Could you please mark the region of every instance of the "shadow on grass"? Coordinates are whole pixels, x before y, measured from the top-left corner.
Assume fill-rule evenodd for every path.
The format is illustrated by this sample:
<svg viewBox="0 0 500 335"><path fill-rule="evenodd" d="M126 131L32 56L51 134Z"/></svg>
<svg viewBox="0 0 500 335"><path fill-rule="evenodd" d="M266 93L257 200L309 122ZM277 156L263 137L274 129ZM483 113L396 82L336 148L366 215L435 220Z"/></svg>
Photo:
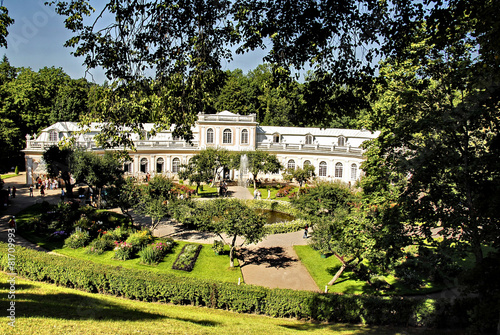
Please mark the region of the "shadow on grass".
<svg viewBox="0 0 500 335"><path fill-rule="evenodd" d="M72 293L42 294L21 293L16 295L16 316L51 318L71 320L101 320L124 321L132 321L170 319L187 322L204 326L216 326L220 323L208 320L199 320L188 318L173 318L163 315L141 311L135 308L128 308L107 300Z"/></svg>
<svg viewBox="0 0 500 335"><path fill-rule="evenodd" d="M248 265L260 265L267 264L266 267L285 268L291 266L291 264L298 261L298 260L289 256L282 247L262 247L255 249L241 249L239 253L240 255L239 259L244 259L244 263L241 267Z"/></svg>

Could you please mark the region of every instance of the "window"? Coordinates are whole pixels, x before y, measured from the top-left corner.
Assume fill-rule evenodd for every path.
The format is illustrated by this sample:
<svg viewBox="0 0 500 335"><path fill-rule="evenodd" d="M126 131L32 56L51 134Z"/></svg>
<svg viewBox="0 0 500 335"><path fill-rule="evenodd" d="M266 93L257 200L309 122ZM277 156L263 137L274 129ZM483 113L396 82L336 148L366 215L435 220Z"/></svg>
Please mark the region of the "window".
<svg viewBox="0 0 500 335"><path fill-rule="evenodd" d="M309 160L305 160L307 161L304 161L303 165L304 167L312 164L311 163Z"/></svg>
<svg viewBox="0 0 500 335"><path fill-rule="evenodd" d="M343 164L339 162L335 164L335 177L338 178L342 178L343 170Z"/></svg>
<svg viewBox="0 0 500 335"><path fill-rule="evenodd" d="M247 129L243 129L241 133L241 144L248 144L249 142L249 134Z"/></svg>
<svg viewBox="0 0 500 335"><path fill-rule="evenodd" d="M338 141L338 146L345 146L345 137L343 136L339 136Z"/></svg>
<svg viewBox="0 0 500 335"><path fill-rule="evenodd" d="M313 144L313 136L311 135L306 135L305 144L309 145Z"/></svg>
<svg viewBox="0 0 500 335"><path fill-rule="evenodd" d="M295 161L292 159L288 161L287 168L293 170L295 169Z"/></svg>
<svg viewBox="0 0 500 335"><path fill-rule="evenodd" d="M131 173L132 171L132 163L130 162L126 162L125 164L124 162L123 169L125 173Z"/></svg>
<svg viewBox="0 0 500 335"><path fill-rule="evenodd" d="M351 178L352 180L356 180L357 178L357 166L356 164L352 164L351 167Z"/></svg>
<svg viewBox="0 0 500 335"><path fill-rule="evenodd" d="M225 129L223 132L223 142L224 144L228 144L232 143L232 131L229 129Z"/></svg>
<svg viewBox="0 0 500 335"><path fill-rule="evenodd" d="M278 134L274 134L273 137L273 143L280 143L280 135Z"/></svg>
<svg viewBox="0 0 500 335"><path fill-rule="evenodd" d="M178 158L174 158L172 162L172 172L174 173L178 173L180 170L180 159Z"/></svg>
<svg viewBox="0 0 500 335"><path fill-rule="evenodd" d="M214 130L210 128L210 129L207 130L206 141L208 143L214 143Z"/></svg>
<svg viewBox="0 0 500 335"><path fill-rule="evenodd" d="M160 157L160 158L157 159L156 164L156 172L158 173L162 173L164 168L164 159Z"/></svg>
<svg viewBox="0 0 500 335"><path fill-rule="evenodd" d="M49 133L49 141L56 142L54 141L58 141L58 134L55 130L51 130Z"/></svg>
<svg viewBox="0 0 500 335"><path fill-rule="evenodd" d="M327 163L324 161L323 161L319 163L319 176L325 177L327 174Z"/></svg>
<svg viewBox="0 0 500 335"><path fill-rule="evenodd" d="M142 158L140 162L140 171L143 173L147 173L148 171L148 162L147 158Z"/></svg>

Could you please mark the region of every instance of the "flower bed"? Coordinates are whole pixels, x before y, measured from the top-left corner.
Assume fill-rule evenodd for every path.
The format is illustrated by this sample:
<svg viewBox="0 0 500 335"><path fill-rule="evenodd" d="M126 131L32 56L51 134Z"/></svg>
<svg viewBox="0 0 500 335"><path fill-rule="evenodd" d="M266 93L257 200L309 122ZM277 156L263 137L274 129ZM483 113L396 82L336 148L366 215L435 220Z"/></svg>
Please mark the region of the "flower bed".
<svg viewBox="0 0 500 335"><path fill-rule="evenodd" d="M195 244L186 244L183 248L175 261L172 266L172 269L187 271L191 271L194 267L196 261L198 257L200 251L203 245Z"/></svg>

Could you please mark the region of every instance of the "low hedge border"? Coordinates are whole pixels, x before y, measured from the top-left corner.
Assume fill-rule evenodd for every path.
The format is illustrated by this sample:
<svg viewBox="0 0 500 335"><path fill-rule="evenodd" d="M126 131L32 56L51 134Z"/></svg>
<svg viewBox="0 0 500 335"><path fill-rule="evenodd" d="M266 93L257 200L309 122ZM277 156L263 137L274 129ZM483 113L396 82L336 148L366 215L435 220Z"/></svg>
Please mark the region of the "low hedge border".
<svg viewBox="0 0 500 335"><path fill-rule="evenodd" d="M272 289L250 285L241 285L182 277L145 271L106 266L100 264L49 254L16 246L16 271L18 275L31 280L42 281L90 292L111 294L144 301L155 301L178 304L202 306L231 310L238 312L263 314L273 317L285 317L332 322L359 323L376 325L433 326L441 324L448 325L447 320L458 318L449 314L451 303L439 300L352 295L326 294L315 292L284 289ZM0 264L3 271L8 271L7 243L0 243L0 250L3 255ZM432 309L427 308L431 304Z"/></svg>

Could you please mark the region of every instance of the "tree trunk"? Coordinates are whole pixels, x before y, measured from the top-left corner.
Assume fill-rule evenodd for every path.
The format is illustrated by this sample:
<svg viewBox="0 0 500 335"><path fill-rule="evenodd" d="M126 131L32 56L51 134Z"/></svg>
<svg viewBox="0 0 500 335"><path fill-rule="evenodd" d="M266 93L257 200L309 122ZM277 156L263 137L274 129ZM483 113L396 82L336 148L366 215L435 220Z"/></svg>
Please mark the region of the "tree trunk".
<svg viewBox="0 0 500 335"><path fill-rule="evenodd" d="M332 279L327 285L331 286L332 285L334 284L341 275L345 269L346 268L346 264L344 261L343 257L341 257L337 255L334 255L341 261L342 265L340 269L339 269Z"/></svg>
<svg viewBox="0 0 500 335"><path fill-rule="evenodd" d="M237 237L236 234L233 238L231 245L230 252L230 267L233 268L234 266L234 253L236 238Z"/></svg>

